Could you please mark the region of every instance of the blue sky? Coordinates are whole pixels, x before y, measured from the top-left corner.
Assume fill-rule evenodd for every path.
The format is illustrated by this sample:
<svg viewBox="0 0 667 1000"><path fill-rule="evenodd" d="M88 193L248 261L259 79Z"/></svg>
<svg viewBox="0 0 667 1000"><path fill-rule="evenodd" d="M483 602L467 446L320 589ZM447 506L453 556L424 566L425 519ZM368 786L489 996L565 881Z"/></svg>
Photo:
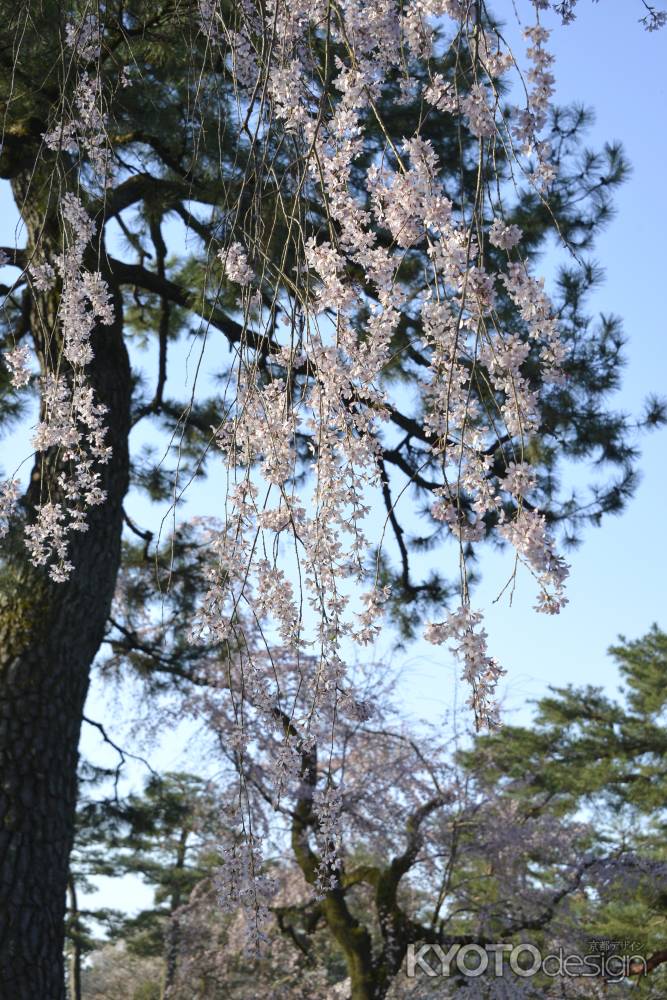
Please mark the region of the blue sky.
<svg viewBox="0 0 667 1000"><path fill-rule="evenodd" d="M613 401L617 407L638 415L648 392L667 393L667 342L664 301L667 285L663 248L667 226L667 205L663 177L667 155L664 66L667 62L667 30L648 35L637 22L642 10L640 0L608 0L599 4L580 0L576 22L562 28L555 17L550 49L556 54L557 97L560 102L581 101L595 109L596 120L589 143L594 146L611 139L621 140L634 169L631 178L615 197L617 215L597 243L596 257L606 271L606 280L591 301L591 310L621 315L628 338L628 363L621 390ZM509 671L502 688L507 720L528 721L527 699L538 697L549 684L590 683L614 687L618 680L605 648L621 633L633 638L642 635L654 621L667 628L665 569L667 562L667 532L661 522L667 494L667 431L642 437L641 482L635 498L620 517L605 519L601 528L585 530L581 547L570 554L569 604L557 618L538 615L533 610L534 588L529 576L520 574L511 609L505 601L493 603L512 567L509 555L485 551L480 566L484 578L473 599L486 613L490 650ZM435 719L467 695L455 682L458 669L445 649L418 642L398 654L390 637L377 652L402 668L406 707L413 713ZM5 189L0 194L0 242L10 242L15 219ZM153 759L161 769L177 766L182 744L170 741ZM94 718L103 718L105 706L95 691L87 711ZM98 738L88 728L84 733L85 752L96 752ZM495 9L511 23L513 5L504 0ZM105 903L121 904L119 892L102 894ZM6 471L12 462L3 447L2 465ZM133 903L141 899L132 891Z"/></svg>
<svg viewBox="0 0 667 1000"><path fill-rule="evenodd" d="M602 312L622 316L628 341L622 389L609 400L617 408L639 417L647 393L667 394L667 335L663 302L667 284L661 246L667 227L667 200L661 179L667 157L664 67L667 54L667 31L647 34L637 22L643 11L640 2L608 0L600 5L580 0L576 22L565 28L554 15L545 16L545 25L555 28L547 48L556 55L557 101L584 103L596 112L587 144L596 149L607 141L620 140L632 165L632 176L615 197L616 216L597 241L595 257L605 270L605 281L589 300L591 314ZM568 585L569 605L556 617L534 613L535 587L527 572L520 572L510 608L507 596L494 604L513 567L510 554L484 550L479 563L482 581L473 594L473 606L484 611L490 651L508 671L500 690L506 721L528 721L532 710L528 704L551 685L588 684L617 687L618 675L605 650L621 633L632 639L645 633L654 621L667 628L665 569L667 565L667 535L658 523L667 495L667 430L640 436L642 479L635 497L622 515L605 519L601 527L583 530L581 547L566 554L572 568ZM458 682L459 668L445 648L418 641L404 651L393 651L390 637L375 654L401 668L406 709L434 721L467 698L466 687ZM523 44L507 0L494 9L507 18L507 31L519 53Z"/></svg>
<svg viewBox="0 0 667 1000"><path fill-rule="evenodd" d="M664 299L667 284L662 245L667 226L667 204L662 177L667 156L664 65L667 52L667 32L647 33L636 23L643 10L639 2L611 0L598 4L579 0L576 22L567 28L556 25L549 46L556 56L557 99L562 103L577 101L591 106L597 114L590 145L619 138L634 169L631 178L615 197L617 215L598 241L596 256L606 271L605 281L590 302L594 310L622 316L628 341L628 364L616 405L638 415L647 392L667 393L667 342ZM605 519L601 528L586 531L582 546L571 555L570 603L556 619L528 613L530 584L516 595L512 614L497 606L487 614L494 650L509 672L506 685L508 706L520 710L525 697L540 693L548 683L615 684L616 675L604 650L621 632L632 638L643 634L655 620L667 628L666 585L667 537L659 522L667 490L667 432L661 431L642 438L642 481L634 500L620 517ZM493 569L477 595L493 598Z"/></svg>
<svg viewBox="0 0 667 1000"><path fill-rule="evenodd" d="M639 0L611 0L598 4L580 0L575 23L564 28L552 14L545 17L545 25L555 28L547 48L556 55L557 101L586 103L597 115L589 143L593 148L609 140L620 140L632 165L632 176L615 197L616 216L597 242L595 257L605 269L605 281L590 299L590 311L621 315L628 340L622 390L611 398L615 407L639 416L647 393L667 394L667 335L664 304L667 282L662 245L667 228L667 205L663 177L667 154L665 64L667 53L667 32L646 33L636 21L643 11ZM605 519L601 527L584 530L582 546L567 555L572 567L568 586L569 604L556 618L533 613L534 588L527 574L520 574L511 610L506 600L493 604L510 571L507 554L485 552L480 564L483 578L472 599L485 613L490 649L508 671L501 688L507 721L529 721L528 700L538 697L551 684L593 684L616 688L619 677L605 650L621 634L634 638L644 634L654 621L667 629L667 533L659 525L667 494L667 431L640 437L642 479L635 497L622 515ZM446 653L418 642L405 659L410 673L406 687L414 710L431 718L451 705L457 670ZM509 3L495 5L495 11L507 17L508 35L518 37Z"/></svg>

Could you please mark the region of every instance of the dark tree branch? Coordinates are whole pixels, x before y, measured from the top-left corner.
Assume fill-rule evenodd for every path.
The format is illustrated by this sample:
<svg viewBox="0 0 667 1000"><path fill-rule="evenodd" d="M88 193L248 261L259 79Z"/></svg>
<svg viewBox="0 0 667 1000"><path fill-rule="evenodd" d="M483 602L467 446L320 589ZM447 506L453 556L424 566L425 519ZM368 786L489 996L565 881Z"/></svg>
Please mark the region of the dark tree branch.
<svg viewBox="0 0 667 1000"><path fill-rule="evenodd" d="M402 571L402 580L406 589L410 589L411 585L409 570L409 559L407 547L404 540L404 531L396 516L395 510L390 488L389 479L384 461L380 459L379 464L381 479L381 483L383 498L389 521L392 527L399 550L401 559Z"/></svg>
<svg viewBox="0 0 667 1000"><path fill-rule="evenodd" d="M114 741L109 737L102 723L91 719L84 714L82 718L84 722L97 729L100 733L105 743L111 746L119 755L119 761L115 768L114 783L114 799L118 803L118 796L117 792L120 773L128 758L136 760L145 765L153 777L159 777L158 772L155 771L150 764L144 757L135 754L122 748Z"/></svg>
<svg viewBox="0 0 667 1000"><path fill-rule="evenodd" d="M141 538L145 543L144 554L144 558L147 558L150 544L154 536L154 533L148 530L144 530L138 527L131 517L130 517L125 509L123 509L123 517L125 522L130 529L136 536Z"/></svg>
<svg viewBox="0 0 667 1000"><path fill-rule="evenodd" d="M161 298L161 308L158 335L159 349L157 382L153 398L149 403L139 409L133 419L133 425L149 414L158 414L162 411L164 390L167 378L167 353L170 328L170 300L164 293ZM151 216L150 223L151 238L155 249L156 257L157 276L162 281L166 281L166 273L165 264L167 253L167 248L161 230L160 219Z"/></svg>
<svg viewBox="0 0 667 1000"><path fill-rule="evenodd" d="M114 277L118 284L141 288L168 300L172 303L190 310L197 314L205 323L209 323L222 332L231 345L245 345L255 350L262 356L266 356L276 345L265 336L260 336L245 328L225 314L215 302L211 302L200 295L190 295L177 283L137 264L131 264L109 257L109 266Z"/></svg>
<svg viewBox="0 0 667 1000"><path fill-rule="evenodd" d="M23 270L27 267L28 261L28 255L26 249L7 246L0 246L0 258L4 255L7 259L4 266L14 266ZM6 292L2 294L8 294Z"/></svg>
<svg viewBox="0 0 667 1000"><path fill-rule="evenodd" d="M91 204L89 211L93 218L102 218L106 222L114 218L122 212L140 202L154 202L158 199L165 212L183 197L189 199L201 195L203 198L203 192L193 192L193 183L182 180L160 178L148 173L143 172L131 176L116 187L113 191L107 192L97 201Z"/></svg>

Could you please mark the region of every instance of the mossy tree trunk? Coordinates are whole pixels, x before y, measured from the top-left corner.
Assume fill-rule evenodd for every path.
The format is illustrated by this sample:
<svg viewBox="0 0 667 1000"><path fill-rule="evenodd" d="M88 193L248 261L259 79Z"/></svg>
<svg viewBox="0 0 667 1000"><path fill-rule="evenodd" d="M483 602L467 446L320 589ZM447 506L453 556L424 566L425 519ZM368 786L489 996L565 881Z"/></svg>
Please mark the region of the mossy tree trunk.
<svg viewBox="0 0 667 1000"><path fill-rule="evenodd" d="M98 402L107 405L107 442L114 450L109 464L99 467L107 502L88 511L88 531L73 534L70 550L74 570L66 583L54 583L44 568L31 565L21 539L22 524L10 538L0 572L0 976L0 998L15 1000L60 1000L65 996L63 947L68 865L74 830L79 736L91 665L102 641L119 565L123 499L129 482L128 442L131 386L129 361L123 339L120 297L102 267L115 299L116 324L96 330L91 338L95 356L87 372ZM19 174L11 179L27 232L27 257L39 238L40 246L59 240L56 206L40 201L40 177ZM30 333L43 371L53 370L59 355L58 291L34 297L29 305ZM59 457L51 453L36 459L24 503L25 519L34 517L35 504L46 498L57 502Z"/></svg>

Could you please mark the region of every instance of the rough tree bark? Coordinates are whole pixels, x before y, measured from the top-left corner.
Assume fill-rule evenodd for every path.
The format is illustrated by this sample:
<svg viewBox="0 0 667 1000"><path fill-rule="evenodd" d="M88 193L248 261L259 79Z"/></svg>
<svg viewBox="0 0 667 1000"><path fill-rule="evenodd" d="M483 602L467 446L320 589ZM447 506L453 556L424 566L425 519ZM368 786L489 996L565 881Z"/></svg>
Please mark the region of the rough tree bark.
<svg viewBox="0 0 667 1000"><path fill-rule="evenodd" d="M95 356L88 372L98 400L107 406L107 442L114 448L110 463L100 469L108 501L88 512L89 531L73 535L70 555L75 568L67 583L52 583L44 569L32 567L18 537L10 542L0 578L0 1000L61 1000L65 995L63 949L68 861L73 839L79 735L91 665L102 640L119 566L123 498L128 486L128 444L131 384L129 360L123 339L120 296L105 273L114 294L116 317L114 326L95 330L92 340ZM38 237L58 239L54 209L45 204L39 178L22 173L12 181L28 235L28 253ZM54 368L57 352L57 292L31 303L30 329L43 370ZM50 489L53 500L57 456L47 455L44 470L37 459L26 497L25 514L29 520L34 503Z"/></svg>

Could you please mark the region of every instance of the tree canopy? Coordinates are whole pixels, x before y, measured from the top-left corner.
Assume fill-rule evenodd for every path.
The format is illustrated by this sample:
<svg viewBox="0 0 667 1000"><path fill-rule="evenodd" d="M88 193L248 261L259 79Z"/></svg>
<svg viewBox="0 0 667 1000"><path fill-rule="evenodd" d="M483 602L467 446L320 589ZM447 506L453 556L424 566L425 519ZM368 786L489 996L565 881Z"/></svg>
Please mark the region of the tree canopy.
<svg viewBox="0 0 667 1000"><path fill-rule="evenodd" d="M478 550L487 540L511 549L509 582L520 564L536 578L537 610L554 615L563 606L568 568L558 542L624 505L636 484L636 429L664 422L660 400L635 420L608 405L624 364L620 320L587 315L586 296L601 277L590 255L629 167L618 143L590 151L583 143L590 112L552 106L554 81L541 0L529 6L525 53L513 53L492 10L467 0L229 3L224 0L0 2L1 170L21 219L15 245L0 248L3 275L0 327L0 420L4 431L36 419L27 453L4 469L0 498L0 762L0 984L16 998L64 997L62 948L70 853L75 831L78 743L92 664L103 646L110 655L104 669L138 670L152 691L212 690L201 711L218 711L238 784L223 901L245 899L260 932L270 882L261 870L261 835L252 829L259 798L280 798L284 780L320 781L314 756L330 727L332 748L345 736L345 717L367 713L352 665L355 649L373 644L387 619L403 633L454 646L478 729L496 723L495 689L502 673L471 597ZM370 961L370 936L348 916L337 845L339 784L330 756L318 797L297 797L295 845L312 830L321 842L297 862L341 940L352 935L362 990L373 964L374 990L387 986L412 928L396 905L398 868L378 869L376 911L385 950ZM573 461L597 462L607 478L581 497L562 488L559 474ZM553 238L568 256L550 295L533 265ZM184 502L206 480L214 508L186 518ZM442 550L443 571L422 574L419 555ZM645 4L647 28L659 27L662 15ZM409 813L403 863L412 852ZM574 3L556 5L570 20Z"/></svg>

